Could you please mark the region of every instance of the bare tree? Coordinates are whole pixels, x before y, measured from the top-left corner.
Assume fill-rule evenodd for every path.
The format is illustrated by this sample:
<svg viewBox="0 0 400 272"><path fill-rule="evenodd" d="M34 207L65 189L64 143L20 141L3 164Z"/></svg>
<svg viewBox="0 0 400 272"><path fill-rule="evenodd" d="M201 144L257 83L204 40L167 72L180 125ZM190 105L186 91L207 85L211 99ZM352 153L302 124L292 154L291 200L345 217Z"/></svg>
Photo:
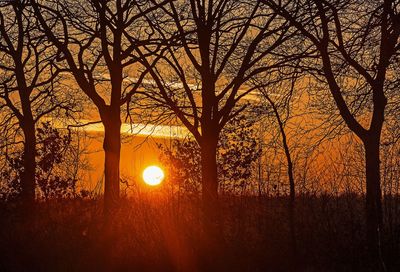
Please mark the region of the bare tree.
<svg viewBox="0 0 400 272"><path fill-rule="evenodd" d="M137 47L152 41L152 32L148 32L142 19L143 15L157 8L158 4L152 6L146 1L104 1L100 0L82 1L62 0L64 1L31 1L38 19L49 41L57 47L59 55L83 92L94 105L104 127L104 139L103 146L105 154L105 187L104 192L106 213L118 202L120 189L120 174L119 170L121 141L121 106L128 103L143 79L146 73L140 70L133 55Z"/></svg>
<svg viewBox="0 0 400 272"><path fill-rule="evenodd" d="M258 88L262 96L266 101L264 101L268 109L270 109L274 118L275 118L281 139L282 146L286 160L286 168L289 185L289 224L293 257L296 258L297 254L296 234L295 217L295 205L296 195L293 160L286 129L286 125L291 115L291 110L293 94L297 77L296 73L294 73L289 80L282 78L270 89L262 88ZM260 83L256 83L257 86L264 85ZM280 91L274 93L271 89Z"/></svg>
<svg viewBox="0 0 400 272"><path fill-rule="evenodd" d="M32 208L35 200L35 174L36 164L35 160L36 148L36 125L44 116L63 110L67 113L72 110L72 99L64 100L59 94L58 76L60 71L51 65L55 57L51 50L51 46L45 42L42 34L38 31L37 22L30 9L28 1L3 1L0 6L0 71L1 75L0 90L0 105L2 120L2 133L9 136L9 142L4 144L14 144L23 141L23 148L21 185L21 198L28 209Z"/></svg>
<svg viewBox="0 0 400 272"><path fill-rule="evenodd" d="M218 139L221 131L230 120L242 112L246 107L246 102L240 102L255 89L246 83L256 76L271 71L284 64L274 56L274 50L288 39L287 24L280 21L267 9L263 9L258 1L239 1L227 0L211 1L192 0L188 1L169 1L169 5L163 6L161 15L156 15L163 20L158 24L154 19L155 14L146 17L160 37L167 40L174 36L174 44L168 47L165 54L147 58L143 57L148 51L140 51L143 65L148 69L154 82L148 86L157 88L157 92L145 92L146 96L154 100L159 105L168 107L190 132L200 146L201 156L202 198L206 224L211 228L218 226L218 183L216 154ZM152 68L152 60L160 58L159 64Z"/></svg>
<svg viewBox="0 0 400 272"><path fill-rule="evenodd" d="M382 129L385 118L385 110L387 103L386 93L393 78L391 66L394 57L400 49L399 37L400 33L400 23L399 2L393 0L371 1L344 0L330 1L326 0L318 1L283 1L263 0L268 5L300 31L306 43L312 44L318 53L316 64L321 66L314 75L319 80L323 81L328 85L330 93L343 120L349 129L359 137L363 143L365 150L367 238L371 255L377 260L380 258L380 237L382 229L382 215L380 169L380 142Z"/></svg>

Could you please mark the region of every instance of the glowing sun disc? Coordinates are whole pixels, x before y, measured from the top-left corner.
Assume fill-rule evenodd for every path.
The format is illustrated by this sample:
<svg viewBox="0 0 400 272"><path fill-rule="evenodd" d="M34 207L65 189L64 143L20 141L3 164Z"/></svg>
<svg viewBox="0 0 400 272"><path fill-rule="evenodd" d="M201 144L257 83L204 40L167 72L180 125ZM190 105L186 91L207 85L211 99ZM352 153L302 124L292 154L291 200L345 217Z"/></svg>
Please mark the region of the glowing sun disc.
<svg viewBox="0 0 400 272"><path fill-rule="evenodd" d="M164 174L163 170L159 167L155 166L148 166L143 172L143 179L145 183L151 186L155 186L160 184L163 180L164 178Z"/></svg>

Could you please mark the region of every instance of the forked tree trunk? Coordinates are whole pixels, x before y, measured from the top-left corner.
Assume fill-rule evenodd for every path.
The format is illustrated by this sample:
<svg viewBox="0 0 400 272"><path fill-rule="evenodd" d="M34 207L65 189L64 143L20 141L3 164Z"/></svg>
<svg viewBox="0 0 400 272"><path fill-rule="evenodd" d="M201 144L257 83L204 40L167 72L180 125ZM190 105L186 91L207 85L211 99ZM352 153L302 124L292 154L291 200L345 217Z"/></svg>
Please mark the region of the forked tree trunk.
<svg viewBox="0 0 400 272"><path fill-rule="evenodd" d="M30 97L31 89L27 87L23 66L18 57L14 57L14 61L16 65L16 69L15 74L17 82L23 117L19 119L20 125L24 135L24 151L22 161L23 159L23 170L21 178L21 196L24 211L29 213L34 208L35 196L35 179L36 163L35 159L36 153L36 146L35 123L32 112Z"/></svg>
<svg viewBox="0 0 400 272"><path fill-rule="evenodd" d="M383 231L383 221L382 198L381 186L380 165L380 148L381 134L384 122L385 110L387 103L387 99L384 94L383 87L383 80L376 84L373 100L374 104L374 109L370 128L368 132L361 138L363 142L365 150L366 185L366 211L367 233L367 240L369 252L371 256L377 265L377 270L382 271L386 271L385 265L382 256L381 239L381 235Z"/></svg>
<svg viewBox="0 0 400 272"><path fill-rule="evenodd" d="M36 162L35 160L36 148L35 125L33 120L27 120L25 119L22 125L24 137L24 141L23 164L23 170L21 178L21 198L24 205L24 210L32 210L35 200L35 176Z"/></svg>
<svg viewBox="0 0 400 272"><path fill-rule="evenodd" d="M110 213L117 205L119 200L120 194L120 174L119 170L120 164L120 160L121 140L120 135L121 123L119 109L115 112L109 111L106 117L101 117L104 125L104 139L103 146L105 154L105 158L104 173L105 177L104 190L104 210L106 215L110 214Z"/></svg>

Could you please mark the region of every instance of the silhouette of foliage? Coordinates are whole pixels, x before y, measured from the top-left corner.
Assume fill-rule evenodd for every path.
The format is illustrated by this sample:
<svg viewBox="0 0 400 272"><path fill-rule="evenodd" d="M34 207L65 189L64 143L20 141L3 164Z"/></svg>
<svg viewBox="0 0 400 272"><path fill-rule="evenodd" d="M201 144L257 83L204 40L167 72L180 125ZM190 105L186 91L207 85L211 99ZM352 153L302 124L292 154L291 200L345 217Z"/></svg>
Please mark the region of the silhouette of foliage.
<svg viewBox="0 0 400 272"><path fill-rule="evenodd" d="M257 160L261 153L255 138L255 131L252 122L247 121L242 115L232 120L222 132L218 144L217 156L218 172L220 180L220 188L231 193L233 193L245 188L246 184L252 173L252 164ZM173 140L170 147L160 144L159 147L162 152L160 158L163 163L168 166L169 179L186 192L196 193L200 190L201 178L201 156L200 149L196 141L190 138L183 140Z"/></svg>
<svg viewBox="0 0 400 272"><path fill-rule="evenodd" d="M158 146L161 151L160 159L168 168L168 179L184 191L190 193L199 193L201 181L200 149L197 143L190 138L185 140L173 140L170 147L161 144Z"/></svg>
<svg viewBox="0 0 400 272"><path fill-rule="evenodd" d="M230 124L224 129L218 144L218 173L221 178L221 186L230 191L235 191L238 189L244 189L246 185L246 181L251 177L252 170L252 165L259 157L261 153L256 137L255 131L253 127L254 123L246 120L243 115L232 120Z"/></svg>
<svg viewBox="0 0 400 272"><path fill-rule="evenodd" d="M71 143L71 134L63 134L58 130L52 127L50 122L43 122L36 132L37 142L36 158L37 166L35 177L36 185L39 190L38 194L45 199L72 197L75 192L76 179L62 175L59 170L60 166L63 162L64 155ZM1 177L4 182L3 189L0 194L0 199L7 200L17 199L21 191L21 177L23 170L23 150L17 150L12 155L7 157L8 164L6 169L1 173Z"/></svg>

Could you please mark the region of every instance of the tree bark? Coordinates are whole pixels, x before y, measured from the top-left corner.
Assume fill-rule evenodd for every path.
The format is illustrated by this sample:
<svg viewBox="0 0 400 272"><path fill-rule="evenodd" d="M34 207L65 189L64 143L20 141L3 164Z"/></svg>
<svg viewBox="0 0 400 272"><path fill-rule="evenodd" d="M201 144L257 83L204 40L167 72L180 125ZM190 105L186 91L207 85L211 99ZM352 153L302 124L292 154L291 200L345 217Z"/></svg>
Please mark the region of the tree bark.
<svg viewBox="0 0 400 272"><path fill-rule="evenodd" d="M36 160L35 162L36 148L35 125L33 120L28 120L24 119L22 126L24 137L24 141L23 164L23 171L21 177L21 198L24 205L27 210L32 210L35 200L35 178Z"/></svg>
<svg viewBox="0 0 400 272"><path fill-rule="evenodd" d="M202 182L202 195L203 211L204 215L205 225L208 231L215 232L217 228L219 220L218 215L218 188L217 165L216 153L217 145L217 136L216 139L209 138L202 143L201 148L201 160Z"/></svg>
<svg viewBox="0 0 400 272"><path fill-rule="evenodd" d="M382 261L380 242L383 223L382 208L381 183L380 178L380 139L379 135L371 135L363 141L365 150L366 176L366 206L367 240L369 251L372 256L371 257L376 260Z"/></svg>
<svg viewBox="0 0 400 272"><path fill-rule="evenodd" d="M22 112L18 117L20 125L24 135L24 140L23 167L24 167L21 178L21 198L23 203L24 209L27 213L33 209L35 200L35 179L36 163L35 159L36 155L36 146L35 123L32 111L32 106L30 96L32 92L32 88L28 88L25 76L24 66L21 61L22 51L20 53L14 56L15 70L15 74L18 88L18 92L21 104ZM22 16L20 13L18 16Z"/></svg>
<svg viewBox="0 0 400 272"><path fill-rule="evenodd" d="M110 213L117 205L119 200L120 194L120 171L119 173L120 160L121 140L120 136L121 122L119 108L114 111L109 110L107 116L103 116L102 119L104 126L104 139L103 146L105 154L105 158L104 173L105 177L104 190L104 210L106 215Z"/></svg>
<svg viewBox="0 0 400 272"><path fill-rule="evenodd" d="M204 262L202 269L206 271L220 270L223 268L221 262L222 258L220 257L223 253L222 246L223 242L221 232L221 228L219 215L218 188L217 163L216 154L218 137L216 136L211 138L204 138L200 147L201 151L202 196L203 222L203 228L204 232L202 253L204 254L202 258Z"/></svg>

